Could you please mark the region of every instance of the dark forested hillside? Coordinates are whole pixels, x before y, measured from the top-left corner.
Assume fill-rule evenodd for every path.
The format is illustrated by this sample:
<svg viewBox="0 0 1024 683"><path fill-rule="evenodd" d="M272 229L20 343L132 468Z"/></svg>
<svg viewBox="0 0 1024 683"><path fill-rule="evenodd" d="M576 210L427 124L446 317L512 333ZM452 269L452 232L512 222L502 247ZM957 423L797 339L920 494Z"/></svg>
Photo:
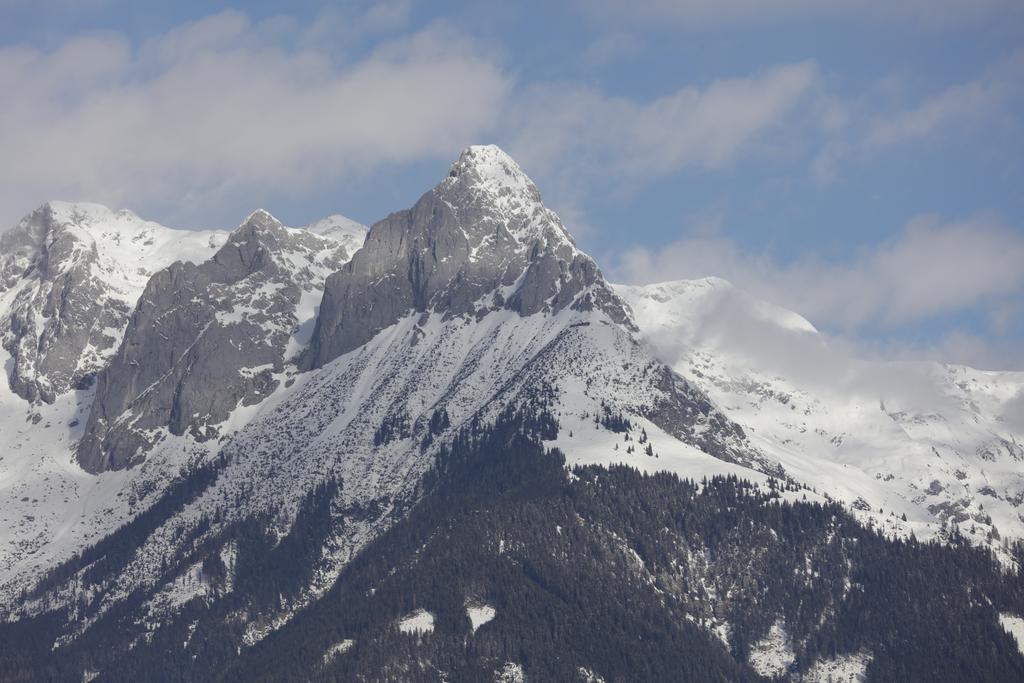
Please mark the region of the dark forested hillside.
<svg viewBox="0 0 1024 683"><path fill-rule="evenodd" d="M796 681L817 662L860 653L867 659L866 677L878 681L1024 681L1024 659L997 621L999 612L1024 614L1024 586L1019 575L1003 573L988 553L953 539L948 546L888 540L859 524L838 506L803 502L795 487L780 482L767 489L728 477L694 483L668 474L644 475L625 467L565 469L563 455L542 445L556 430L555 418L542 404L505 411L492 426L474 422L443 448L411 511L346 566L333 587L253 646L243 646L240 614L281 614L310 581L331 528L360 511L334 509L335 482L327 481L303 501L291 531L279 539L268 533L270 519L253 519L231 531L238 554L230 567L212 552L203 563L203 579L218 589L185 605L171 622L149 631L137 612L146 595L103 617L81 637L49 652L62 627L59 613L0 627L0 670L5 680L79 680L86 671L98 681L306 681L488 681L520 675L528 681L727 681L764 680L748 662L773 628L786 633L792 655L781 674ZM118 570L126 545L149 526L148 521L61 571ZM433 619L417 632L399 625L416 613Z"/></svg>

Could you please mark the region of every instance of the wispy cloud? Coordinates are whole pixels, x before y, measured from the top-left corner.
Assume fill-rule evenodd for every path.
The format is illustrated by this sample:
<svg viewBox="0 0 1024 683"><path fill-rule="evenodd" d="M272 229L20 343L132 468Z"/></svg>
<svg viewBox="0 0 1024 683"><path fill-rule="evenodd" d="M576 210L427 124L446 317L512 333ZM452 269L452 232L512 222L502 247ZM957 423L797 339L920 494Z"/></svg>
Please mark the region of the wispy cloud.
<svg viewBox="0 0 1024 683"><path fill-rule="evenodd" d="M805 315L816 324L852 331L868 328L891 328L970 310L990 310L1024 296L1024 234L1011 230L994 219L982 216L959 222L944 222L932 215L912 219L896 237L858 252L845 261L826 261L812 254L785 261L749 251L731 239L720 235L692 235L660 248L637 247L626 252L611 273L624 281L638 283L715 275L728 279L743 289Z"/></svg>
<svg viewBox="0 0 1024 683"><path fill-rule="evenodd" d="M978 126L1000 124L1000 119L1017 118L1018 107L1024 94L1024 53L1016 53L999 62L987 72L970 81L950 86L926 97L917 103L905 108L879 112L872 117L865 136L866 145L873 149L907 142L940 134L953 125L961 124Z"/></svg>
<svg viewBox="0 0 1024 683"><path fill-rule="evenodd" d="M811 162L811 178L821 185L833 181L850 165L876 161L884 155L911 144L946 145L958 141L973 140L978 147L997 154L1008 153L1024 133L1018 112L1024 105L1024 52L1018 51L997 60L974 78L913 97L910 93L920 90L904 77L889 75L879 80L876 88L858 96L848 94L845 98L832 94L827 97L839 125L823 129Z"/></svg>
<svg viewBox="0 0 1024 683"><path fill-rule="evenodd" d="M663 176L688 167L717 170L730 165L749 152L769 133L784 129L796 118L804 118L801 106L819 83L819 70L812 61L769 68L746 77L718 79L702 87L686 86L659 98L641 101L611 96L597 89L564 84L527 87L518 110L511 115L510 128L516 131L511 143L512 151L530 167L553 169L580 182L604 184L610 181L642 181Z"/></svg>
<svg viewBox="0 0 1024 683"><path fill-rule="evenodd" d="M284 15L254 23L244 12L226 11L169 30L139 45L114 32L72 39L50 51L19 45L0 49L0 88L14 96L0 110L0 145L6 157L0 168L0 214L8 225L35 204L50 198L79 198L132 207L179 221L224 219L217 207L247 205L276 196L307 196L351 177L365 178L385 168L428 159L448 160L465 144L485 140L498 130L517 158L544 178L547 192L563 207L585 206L587 194L616 181L639 183L689 167L720 170L754 151L767 134L789 128L821 81L817 66L810 61L767 68L742 77L717 79L701 86L684 85L647 100L613 96L600 89L577 84L518 83L491 50L444 23L410 31L410 4L400 0L358 12L328 9L306 24ZM380 42L354 59L350 47L370 35Z"/></svg>

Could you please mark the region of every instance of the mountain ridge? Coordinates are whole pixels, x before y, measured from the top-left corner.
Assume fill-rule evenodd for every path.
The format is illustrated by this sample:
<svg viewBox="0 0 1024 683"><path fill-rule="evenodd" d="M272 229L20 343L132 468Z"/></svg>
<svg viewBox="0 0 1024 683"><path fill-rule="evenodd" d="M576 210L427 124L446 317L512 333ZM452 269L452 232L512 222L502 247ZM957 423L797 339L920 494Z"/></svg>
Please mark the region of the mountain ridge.
<svg viewBox="0 0 1024 683"><path fill-rule="evenodd" d="M939 527L957 526L976 543L990 544L1004 533L1019 539L1024 533L1024 435L1006 413L1015 397L1024 397L1024 372L986 372L949 364L861 361L830 345L807 320L792 312L759 300L716 278L614 288L631 306L645 342L656 356L708 393L730 418L743 425L756 444L800 480L810 482L851 505L907 516L912 521Z"/></svg>
<svg viewBox="0 0 1024 683"><path fill-rule="evenodd" d="M871 599L884 604L885 585L855 576L845 558L858 550L831 532L847 524L885 558L927 557L934 546L918 546L915 535L949 544L937 557L967 556L1000 610L1016 610L1013 586L1003 586L989 549L1011 568L1019 560L997 534L1015 535L1016 435L998 428L996 408L1014 390L1013 378L974 389L966 371L933 385L961 391L959 408L977 407L975 426L890 396L878 406L875 375L829 349L809 321L715 279L630 287L609 284L514 161L494 145L468 147L441 181L410 207L364 229L334 215L298 230L257 209L198 263L172 263L152 273L125 320L123 336L93 381L54 394L51 402L0 395L0 419L12 449L0 458L0 611L15 629L40 627L62 665L83 676L99 661L107 678L119 678L113 661L149 655L148 643L180 642L198 672L216 672L227 654L275 652L276 635L300 629L380 551L380 540L415 529L428 536L398 553L393 575L414 581L417 552L464 518L446 518L442 495L486 509L492 505L532 521L516 547L484 543L464 556L511 553L520 559L524 585L546 575L582 615L588 611L533 545L566 542L565 557L599 548L609 573L596 578L657 613L658 595L669 595L689 621L672 635L713 649L722 669L753 679L777 665L750 656L751 649L798 650L808 671L822 650L816 640L789 644L790 637L836 639L831 619L794 606L785 613L751 617L745 604L729 602L735 555L768 590L780 590L770 570L782 556L795 586L837 607L865 598L857 585L873 585ZM837 582L822 588L810 560L777 545L811 519L814 555ZM973 437L990 428L1008 438L939 454L938 422ZM676 494L734 521L694 531L671 503ZM862 669L893 658L861 632L842 652ZM396 615L430 612L401 593L379 598ZM35 287L23 250L3 272ZM437 631L460 634L446 598L420 588L447 609ZM534 529L538 509L560 516L557 529ZM563 507L589 498L586 520ZM1020 664L999 640L1001 667ZM866 526L839 514L837 499ZM957 609L969 610L970 596L957 594ZM479 665L497 671L504 663L482 658ZM712 565L726 574L707 587ZM647 529L646 511L665 522ZM729 557L714 556L725 537ZM371 610L376 597L359 587Z"/></svg>
<svg viewBox="0 0 1024 683"><path fill-rule="evenodd" d="M136 218L131 212L82 203L50 202L26 217L21 224L44 218L56 206L76 233L76 245L88 240L84 274L100 281L108 295L124 298L123 289L131 295L115 309L119 315L108 322L104 296L73 296L62 301L78 304L73 311L81 329L100 329L107 337L100 356L83 380L67 384L63 391L53 391L52 402L26 399L13 391L0 393L0 418L9 448L0 459L0 490L6 492L0 506L0 517L5 521L0 537L0 574L5 576L23 561L34 567L47 562L51 551L61 558L142 511L179 473L180 469L210 456L218 442L197 443L191 438L168 438L153 449L154 462L123 474L95 477L81 468L73 457L89 420L97 387L95 377L112 359L148 279L174 261L204 261L229 240L229 231L180 231ZM65 331L57 317L45 318L41 312L46 298L38 296L38 289L51 286L28 268L38 257L38 248L0 254L0 263L10 264L22 258L21 267L8 268L11 278L0 296L0 322L7 322L12 313L39 322L33 334L20 337L34 352L39 349L38 330L53 327ZM283 351L287 361L307 345L319 299L317 287L302 288L294 312L297 322ZM366 231L353 221L333 219L331 244L349 251ZM219 428L224 435L243 425L254 408L240 407ZM19 369L4 343L0 350L8 384L17 387ZM185 238L185 249L175 249L175 237ZM17 226L0 238L10 244ZM114 259L120 268L99 268ZM311 271L301 276L313 282L317 274ZM14 336L5 328L4 341L9 343ZM92 291L72 288L73 295ZM67 367L80 364L74 355ZM138 244L153 242L140 251ZM288 234L303 230L288 228ZM240 317L246 311L235 307Z"/></svg>
<svg viewBox="0 0 1024 683"><path fill-rule="evenodd" d="M395 321L408 309L423 313L436 307L451 315L485 315L487 311L506 307L527 315L544 310L556 312L565 306L606 306L621 323L627 319L606 287L594 261L579 251L557 216L542 204L539 191L509 156L494 145L468 147L437 186L423 195L410 210L394 213L371 227L363 247L345 267L327 279L323 304L304 369L313 369L358 346ZM368 302L352 295L352 291L371 294ZM576 299L588 287L587 302Z"/></svg>
<svg viewBox="0 0 1024 683"><path fill-rule="evenodd" d="M121 329L150 275L171 263L168 257L205 258L227 234L220 231L178 231L143 220L126 210L116 212L96 204L50 202L41 206L0 237L0 295L5 300L3 345L15 362L9 377L12 389L25 399L50 401L102 368L119 341Z"/></svg>
<svg viewBox="0 0 1024 683"><path fill-rule="evenodd" d="M434 250L443 246L455 249L470 270L481 275L475 297L436 298L431 306L406 306L412 299L400 298L393 310L394 321L363 345L347 350L309 374L270 368L267 394L257 404L237 407L220 437L161 429L142 461L131 457L141 445L129 442L127 456L114 464L137 509L145 509L171 482L176 467L220 460L225 468L216 485L153 531L132 569L108 580L106 610L137 590L151 590L160 573L155 558L175 548L186 554L178 529L199 519L221 519L204 534L204 539L238 520L238 515L275 514L285 521L295 514L294 502L331 475L338 479L337 504L379 510L366 519L363 533L334 541L344 547L330 576L371 537L389 526L404 504L416 499L417 484L431 467L434 450L448 429L431 427L443 417L455 427L474 420L490 419L512 403L535 400L539 391L561 404L566 421L591 426L594 420L631 419L644 425L661 452L617 454L622 435L604 427L587 439L588 461L611 462L624 459L652 469L660 456L662 465L682 471L699 465L707 471L745 472L764 480L764 475L743 466L771 469L734 426L698 391L649 358L635 341L623 308L594 265L572 245L560 223L542 205L527 207L521 242L499 223L475 236L516 242L517 249L508 260L473 260L467 240L435 240L430 251L440 264L448 254ZM428 222L415 229L426 236L464 234L455 213L481 211L479 194L457 192L448 196L438 224ZM168 348L145 320L137 319L138 335L130 331L108 376L137 373L133 348ZM191 333L172 335L185 347L204 333L211 308L200 300L202 315L185 316ZM169 415L191 415L164 402L157 412L124 413L136 421L150 414L156 421L138 424L142 436ZM91 458L90 433L102 439L103 412L92 409L79 449ZM383 247L383 269L404 272L409 252ZM435 294L460 282L460 269L437 270ZM488 192L482 198L500 208L515 204L515 200ZM109 379L99 381L94 405L103 405ZM321 321L333 305L328 287L317 318ZM354 279L372 297L379 291L373 280ZM515 284L504 306L493 295ZM516 296L531 281L538 296ZM128 519L122 502L108 517ZM240 498L249 502L239 511L227 503ZM380 223L369 232L368 243L379 239ZM157 300L154 312L178 310ZM198 272L203 266L177 267L182 274ZM171 353L169 368L176 367L176 354ZM270 216L255 217L270 225Z"/></svg>

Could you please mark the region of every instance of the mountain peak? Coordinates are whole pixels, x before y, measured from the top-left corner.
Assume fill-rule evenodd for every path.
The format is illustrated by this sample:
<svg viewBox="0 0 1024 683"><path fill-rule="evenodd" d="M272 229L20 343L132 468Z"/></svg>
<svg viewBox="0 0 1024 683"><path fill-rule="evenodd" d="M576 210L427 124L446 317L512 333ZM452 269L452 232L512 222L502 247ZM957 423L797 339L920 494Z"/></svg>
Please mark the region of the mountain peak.
<svg viewBox="0 0 1024 683"><path fill-rule="evenodd" d="M264 209L257 209L248 215L244 221L231 233L226 244L214 257L214 261L226 265L232 273L229 279L238 275L239 258L244 271L250 272L278 261L280 252L292 241L289 231L278 219Z"/></svg>
<svg viewBox="0 0 1024 683"><path fill-rule="evenodd" d="M348 235L364 239L369 227L341 214L332 214L305 226L305 230L322 236L333 237Z"/></svg>
<svg viewBox="0 0 1024 683"><path fill-rule="evenodd" d="M36 210L48 212L56 220L63 222L76 220L74 218L91 217L104 217L112 214L135 215L131 212L124 209L116 211L105 205L91 202L78 202L55 200L50 200Z"/></svg>
<svg viewBox="0 0 1024 683"><path fill-rule="evenodd" d="M333 214L305 226L304 230L317 236L333 241L345 249L347 256L351 255L361 248L367 237L368 227L358 222L340 214Z"/></svg>
<svg viewBox="0 0 1024 683"><path fill-rule="evenodd" d="M344 268L328 278L312 345L302 365L308 368L319 367L364 343L408 314L435 312L445 317L464 316L478 319L493 310L508 309L527 317L537 313L553 314L567 308L582 310L602 309L612 320L629 324L621 303L610 291L593 261L579 250L555 213L543 205L538 189L513 159L495 145L467 147L444 179L409 209L394 213L372 227L362 248Z"/></svg>
<svg viewBox="0 0 1024 683"><path fill-rule="evenodd" d="M515 160L496 145L476 145L466 148L452 165L449 172L449 183L469 185L479 190L497 194L515 194L524 196L536 202L540 202L540 194L532 180L525 174Z"/></svg>
<svg viewBox="0 0 1024 683"><path fill-rule="evenodd" d="M337 271L352 254L343 243L301 229L289 228L263 209L252 212L211 257L197 264L176 263L150 277L129 320L118 354L98 377L93 409L78 448L78 462L90 473L131 467L155 446L153 432L167 429L172 436L189 435L198 444L219 436L236 408L256 405L275 390L289 356L307 341L310 321L326 275Z"/></svg>
<svg viewBox="0 0 1024 683"><path fill-rule="evenodd" d="M501 220L508 222L546 213L539 191L534 183L511 157L496 145L479 145L466 148L450 168L448 175L435 190L451 206L471 206L484 208Z"/></svg>
<svg viewBox="0 0 1024 683"><path fill-rule="evenodd" d="M248 215L238 229L248 228L263 229L275 229L282 228L283 224L269 212L262 208L258 208Z"/></svg>
<svg viewBox="0 0 1024 683"><path fill-rule="evenodd" d="M552 247L564 245L576 252L575 242L556 214L544 205L538 188L513 158L496 145L475 145L465 149L451 167L448 176L434 188L433 194L455 213L473 247L471 258L483 253L480 247L503 250L531 249L539 242Z"/></svg>
<svg viewBox="0 0 1024 683"><path fill-rule="evenodd" d="M125 210L115 211L101 204L51 200L41 205L25 216L11 229L3 231L5 246L1 253L8 255L17 247L39 249L49 240L54 233L75 232L80 229L79 236L91 238L95 232L115 222L143 223L133 212Z"/></svg>

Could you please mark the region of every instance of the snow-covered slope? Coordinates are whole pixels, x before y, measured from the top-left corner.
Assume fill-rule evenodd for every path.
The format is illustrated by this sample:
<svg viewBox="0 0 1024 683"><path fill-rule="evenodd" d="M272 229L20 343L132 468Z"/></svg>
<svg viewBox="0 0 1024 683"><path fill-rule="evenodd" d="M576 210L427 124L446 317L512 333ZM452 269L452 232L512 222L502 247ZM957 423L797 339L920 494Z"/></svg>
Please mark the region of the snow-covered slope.
<svg viewBox="0 0 1024 683"><path fill-rule="evenodd" d="M301 228L317 235L331 239L339 243L351 254L358 250L365 240L368 229L365 225L339 214L333 214Z"/></svg>
<svg viewBox="0 0 1024 683"><path fill-rule="evenodd" d="M1007 408L1020 399L1022 376L932 365L884 365L859 362L834 351L801 316L755 300L718 279L614 289L572 238L519 166L496 146L475 146L465 150L444 179L409 208L377 222L367 233L336 215L300 231L285 227L264 211L255 212L197 265L174 264L149 276L95 382L58 394L52 403L35 406L10 393L0 399L10 447L0 463L0 611L22 616L66 606L65 640L123 607L142 631L159 626L192 598L216 599L203 575L213 557L228 575L218 590L230 593L240 545L257 537L281 542L312 508L326 519L309 552L301 590L267 605L241 605L230 616L249 647L327 591L346 564L422 499L436 457L455 437L516 411L548 415L559 424L543 432L570 465L626 463L647 471L667 470L692 479L724 473L759 482L785 476L845 502L888 529L927 535L956 520L964 533L1021 535L1021 440ZM13 599L51 567L133 518L140 525L97 553L53 576L30 599ZM778 495L821 500L815 492L787 486Z"/></svg>
<svg viewBox="0 0 1024 683"><path fill-rule="evenodd" d="M88 591L100 597L91 619L136 594L154 594L149 617L158 623L165 604L179 604L195 565L213 547L224 553L239 525L270 522L274 535L287 532L303 500L329 483L337 488L330 505L339 517L305 597L274 615L249 614L247 641L253 642L328 586L356 552L410 509L438 448L460 428L520 406L540 405L558 416L561 428L555 442L565 450L570 464L628 462L645 469L670 469L689 476L726 472L763 480L772 466L698 389L676 377L637 343L624 308L589 257L578 250L556 216L542 205L537 189L508 156L495 147L467 149L446 178L411 209L374 224L361 251L328 280L308 358L316 370L299 374L287 367L271 373L278 381L260 404L237 409L245 414L245 426L224 431L219 441L195 442L190 432L158 441L138 468L149 472L121 490L144 491L153 476L165 487L166 463L214 462L219 470L216 480L178 510L169 511L121 570L101 577ZM51 592L50 599L71 601L85 589L76 577ZM8 591L28 580L25 563L13 575ZM180 565L182 574L168 576L168 557ZM29 613L40 605L31 601L18 607Z"/></svg>
<svg viewBox="0 0 1024 683"><path fill-rule="evenodd" d="M91 475L77 464L75 454L90 417L97 387L93 377L109 365L119 346L131 314L149 281L174 262L204 263L240 236L240 232L174 230L140 219L126 211L114 211L98 205L51 202L31 214L0 239L0 323L5 334L0 363L8 373L0 394L0 571L0 585L11 575L29 576L99 538L152 503L187 464L203 460L219 448L218 442L198 443L193 435L165 435L164 441L147 453L148 462L131 470ZM365 234L365 228L337 215L327 219L327 237L281 226L279 231L293 249L282 249L274 257L296 287L286 311L264 306L270 293L258 287L238 286L232 308L219 314L237 328L251 316L269 315L282 319L281 353L287 361L308 345L325 276L351 256ZM224 434L238 429L255 414L257 405L238 405L218 428ZM42 393L20 392L30 398L45 398L49 401L27 400L13 390L20 387L42 387Z"/></svg>
<svg viewBox="0 0 1024 683"><path fill-rule="evenodd" d="M635 287L617 286L615 291L629 303L646 345L661 359L710 395L729 417L742 425L752 442L796 479L889 523L905 514L919 537L956 522L960 531L983 543L988 535L1024 537L1024 420L1019 419L1024 401L1024 372L981 372L967 367L932 363L888 363L860 361L826 343L809 322L797 314L751 297L722 279L712 278Z"/></svg>

